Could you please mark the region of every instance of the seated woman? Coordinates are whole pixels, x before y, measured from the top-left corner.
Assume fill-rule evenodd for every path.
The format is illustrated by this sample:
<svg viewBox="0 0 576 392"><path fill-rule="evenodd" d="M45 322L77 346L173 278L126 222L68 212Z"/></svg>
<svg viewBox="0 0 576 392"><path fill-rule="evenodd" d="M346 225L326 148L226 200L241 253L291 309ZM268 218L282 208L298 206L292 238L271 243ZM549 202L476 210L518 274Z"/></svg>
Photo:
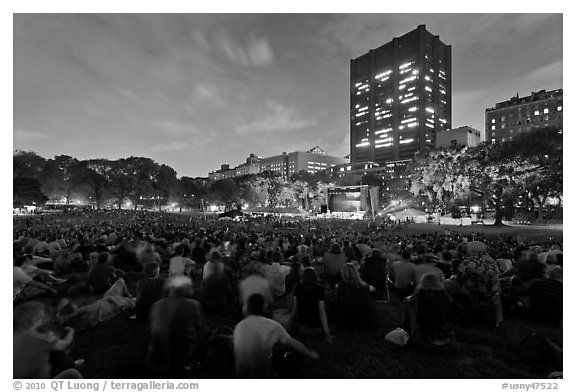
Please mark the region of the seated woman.
<svg viewBox="0 0 576 392"><path fill-rule="evenodd" d="M289 329L295 324L301 330L313 333L322 331L327 341L330 342L334 339L330 334L327 320L325 304L325 290L318 282L318 277L313 267L308 267L303 270L301 282L295 287L292 310L288 324Z"/></svg>
<svg viewBox="0 0 576 392"><path fill-rule="evenodd" d="M330 246L329 251L324 253L322 261L324 265L324 272L323 276L326 281L331 285L336 285L340 281L341 277L340 273L342 268L346 262L347 258L345 254L341 252L341 246L335 243Z"/></svg>
<svg viewBox="0 0 576 392"><path fill-rule="evenodd" d="M65 327L63 337L59 337L55 332L45 328L49 318L46 306L38 302L28 302L15 308L13 314L13 377L19 379L74 378L82 378L81 374L75 369L69 369L54 375L50 359L51 353L62 352L68 349L74 339L74 329Z"/></svg>
<svg viewBox="0 0 576 392"><path fill-rule="evenodd" d="M429 273L422 276L418 284L415 295L406 298L406 309L404 319L404 329L410 334L410 340L417 345L433 347L439 347L448 345L453 341L454 335L453 322L454 324L454 314L450 298L446 292L441 278L434 274Z"/></svg>
<svg viewBox="0 0 576 392"><path fill-rule="evenodd" d="M374 287L368 284L361 279L357 269L353 264L348 263L343 266L341 274L342 278L341 282L336 286L337 290L336 313L337 311L337 323L352 329L373 326L376 322L376 316L377 316L375 303L371 296L371 292L375 291Z"/></svg>
<svg viewBox="0 0 576 392"><path fill-rule="evenodd" d="M200 292L198 297L207 311L214 310L223 310L233 300L234 288L230 276L224 269L220 269L218 265L224 265L221 263L217 264L215 263L209 262L205 264L207 276L202 282Z"/></svg>

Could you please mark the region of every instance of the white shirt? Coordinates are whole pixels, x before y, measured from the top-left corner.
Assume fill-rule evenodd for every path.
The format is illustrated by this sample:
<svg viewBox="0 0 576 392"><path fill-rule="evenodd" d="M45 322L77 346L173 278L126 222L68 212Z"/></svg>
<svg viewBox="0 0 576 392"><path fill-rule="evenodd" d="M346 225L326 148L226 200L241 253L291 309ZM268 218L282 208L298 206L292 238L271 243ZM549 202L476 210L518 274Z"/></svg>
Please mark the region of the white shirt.
<svg viewBox="0 0 576 392"><path fill-rule="evenodd" d="M182 276L185 274L186 270L189 266L196 265L191 259L185 257L179 256L175 256L170 259L169 276Z"/></svg>
<svg viewBox="0 0 576 392"><path fill-rule="evenodd" d="M290 268L286 266L282 266L278 263L273 263L272 265L268 265L264 266L264 272L268 281L270 285L270 289L273 295L280 296L284 294L285 290L285 279L288 272Z"/></svg>
<svg viewBox="0 0 576 392"><path fill-rule="evenodd" d="M275 373L272 364L272 352L275 344L279 342L284 343L291 339L290 336L282 326L276 321L260 316L251 315L247 317L234 327L233 340L236 369L236 377L241 378L265 378L274 377Z"/></svg>

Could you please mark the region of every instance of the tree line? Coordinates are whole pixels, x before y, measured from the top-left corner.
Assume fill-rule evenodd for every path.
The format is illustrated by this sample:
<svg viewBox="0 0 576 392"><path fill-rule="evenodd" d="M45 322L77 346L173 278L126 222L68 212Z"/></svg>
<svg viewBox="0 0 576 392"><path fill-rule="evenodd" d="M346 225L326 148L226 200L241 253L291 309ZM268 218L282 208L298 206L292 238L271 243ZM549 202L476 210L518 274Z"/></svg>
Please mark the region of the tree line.
<svg viewBox="0 0 576 392"><path fill-rule="evenodd" d="M206 178L179 177L173 168L144 157L131 157L114 160L102 159L79 160L67 155L61 155L48 159L30 151L16 151L13 156L14 207L60 200L69 205L76 198L100 208L113 206L120 209L128 201L131 207L158 208L173 203L181 208L199 209L211 204L224 205L228 208L237 208L247 204L252 207L298 207L306 210L319 209L324 200L322 192L327 186L366 185L379 187L381 207L403 206L457 214L459 206L477 204L495 211L497 223L516 214L531 212L536 219L542 216L546 205L553 199L561 204L563 195L562 136L558 129L548 128L517 136L507 143L483 144L476 147L457 147L431 151L417 157L399 177L377 176L368 172L364 175L333 173L326 171L311 173L303 171L286 178L272 172L213 181Z"/></svg>

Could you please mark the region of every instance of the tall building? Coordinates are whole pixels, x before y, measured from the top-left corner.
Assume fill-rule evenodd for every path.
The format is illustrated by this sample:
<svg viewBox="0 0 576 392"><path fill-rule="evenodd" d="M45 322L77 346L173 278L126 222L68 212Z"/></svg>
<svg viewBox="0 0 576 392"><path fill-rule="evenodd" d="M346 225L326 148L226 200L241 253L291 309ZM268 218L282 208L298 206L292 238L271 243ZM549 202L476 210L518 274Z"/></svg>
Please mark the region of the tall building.
<svg viewBox="0 0 576 392"><path fill-rule="evenodd" d="M451 69L451 46L445 44L436 36L427 31L425 25L419 25L416 29L351 61L350 98L350 141L351 163L374 162L381 164L393 162L397 165L402 165L412 159L417 152L435 148L435 133L451 129L451 94L452 90Z"/></svg>
<svg viewBox="0 0 576 392"><path fill-rule="evenodd" d="M468 126L464 126L437 133L436 136L436 148L445 148L457 146L466 146L473 147L479 145L482 140L480 131L477 130Z"/></svg>
<svg viewBox="0 0 576 392"><path fill-rule="evenodd" d="M486 141L493 143L509 141L515 136L538 128L551 127L557 127L561 132L563 125L563 89L558 89L550 91L542 90L536 92L532 92L530 96L520 97L517 95L509 100L502 102L496 103L494 107L486 109L485 118Z"/></svg>

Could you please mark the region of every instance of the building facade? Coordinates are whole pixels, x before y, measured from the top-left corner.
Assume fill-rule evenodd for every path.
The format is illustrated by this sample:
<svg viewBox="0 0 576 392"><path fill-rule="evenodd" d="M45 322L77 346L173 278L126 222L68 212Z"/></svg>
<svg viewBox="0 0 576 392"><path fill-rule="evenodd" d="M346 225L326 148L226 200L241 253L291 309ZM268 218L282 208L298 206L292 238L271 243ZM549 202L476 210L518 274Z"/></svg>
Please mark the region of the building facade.
<svg viewBox="0 0 576 392"><path fill-rule="evenodd" d="M310 173L315 173L319 171L328 170L338 165L349 162L349 159L327 155L320 147L317 146L305 152L284 152L281 154L269 157L257 157L254 153L249 156L244 164L240 165L233 169L228 168L224 171L224 164L220 170L210 173L209 177L214 180L237 177L245 175L262 173L268 171L275 172L286 178L301 171L306 171Z"/></svg>
<svg viewBox="0 0 576 392"><path fill-rule="evenodd" d="M551 91L541 90L537 92L532 92L530 96L520 97L518 94L514 97L507 101L497 103L494 107L486 109L485 118L485 122L486 142L495 143L510 141L513 137L523 133L529 132L535 129L549 127L557 127L561 132L563 124L563 89L557 89Z"/></svg>
<svg viewBox="0 0 576 392"><path fill-rule="evenodd" d="M473 147L479 145L482 141L481 132L468 126L461 127L444 131L436 133L436 148L446 148L458 146L464 146Z"/></svg>
<svg viewBox="0 0 576 392"><path fill-rule="evenodd" d="M350 96L350 155L352 164L370 161L378 163L409 161L419 152L435 148L435 133L451 129L451 97L452 93L451 46L445 44L436 36L427 31L424 24L414 30L351 61Z"/></svg>

